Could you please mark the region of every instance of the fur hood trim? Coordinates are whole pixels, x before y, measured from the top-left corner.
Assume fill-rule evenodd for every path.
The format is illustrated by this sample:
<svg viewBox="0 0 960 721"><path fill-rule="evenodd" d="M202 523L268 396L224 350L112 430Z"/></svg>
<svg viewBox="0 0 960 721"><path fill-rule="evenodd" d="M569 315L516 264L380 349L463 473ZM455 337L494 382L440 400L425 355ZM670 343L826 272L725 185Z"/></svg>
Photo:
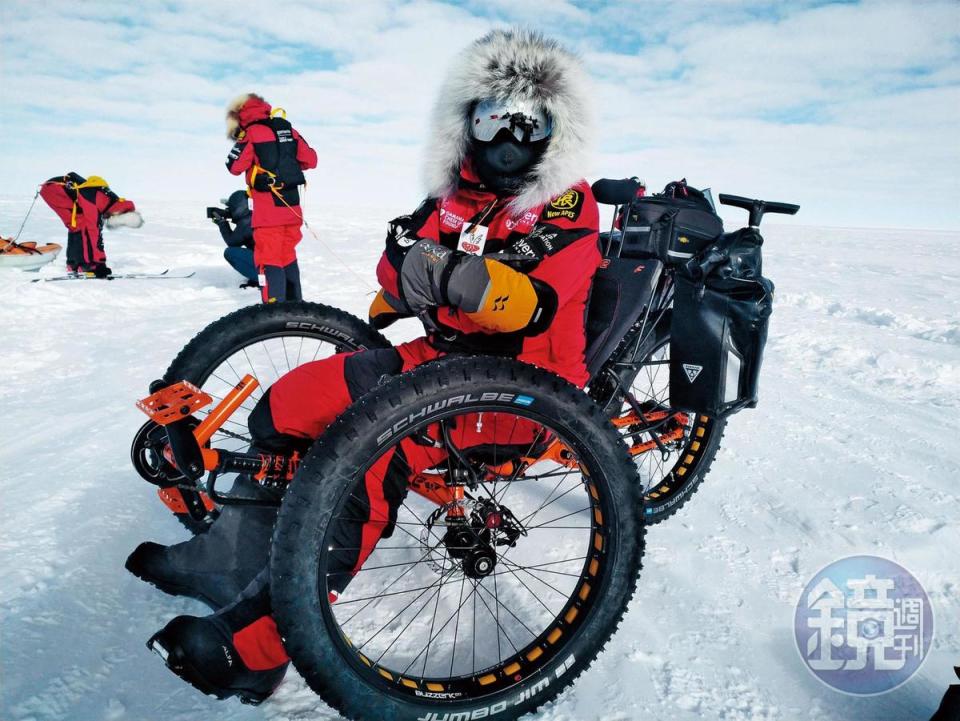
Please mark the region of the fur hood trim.
<svg viewBox="0 0 960 721"><path fill-rule="evenodd" d="M442 85L433 113L430 143L425 165L425 173L429 196L447 197L456 191L461 167L470 145L470 114L476 102L491 97L502 101L521 100L533 101L553 118L553 132L544 154L532 171L530 180L511 201L511 209L518 213L540 206L565 191L585 176L592 122L587 78L578 58L555 42L529 29L493 30L467 47L458 57Z"/></svg>
<svg viewBox="0 0 960 721"><path fill-rule="evenodd" d="M271 109L270 104L265 101L263 97L254 93L245 93L233 99L228 105L226 111L226 131L228 139L235 140L238 128L244 128L252 122L269 116Z"/></svg>

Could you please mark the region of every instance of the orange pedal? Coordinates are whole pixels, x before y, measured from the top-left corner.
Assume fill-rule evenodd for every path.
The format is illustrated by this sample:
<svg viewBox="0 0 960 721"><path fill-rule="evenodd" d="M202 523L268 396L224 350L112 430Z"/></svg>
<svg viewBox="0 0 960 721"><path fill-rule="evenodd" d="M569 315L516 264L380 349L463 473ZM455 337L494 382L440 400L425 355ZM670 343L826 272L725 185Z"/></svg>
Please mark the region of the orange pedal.
<svg viewBox="0 0 960 721"><path fill-rule="evenodd" d="M185 514L190 513L180 489L176 487L170 487L168 488L158 488L158 495L164 504L174 513ZM206 493L201 492L200 497L207 511L211 511L215 509L215 505Z"/></svg>
<svg viewBox="0 0 960 721"><path fill-rule="evenodd" d="M158 391L144 399L137 401L137 407L153 421L159 425L164 426L184 418L211 403L212 397L187 381L181 381Z"/></svg>
<svg viewBox="0 0 960 721"><path fill-rule="evenodd" d="M171 488L159 488L157 491L158 495L162 501L172 512L184 514L189 512L185 502L178 488L173 487Z"/></svg>

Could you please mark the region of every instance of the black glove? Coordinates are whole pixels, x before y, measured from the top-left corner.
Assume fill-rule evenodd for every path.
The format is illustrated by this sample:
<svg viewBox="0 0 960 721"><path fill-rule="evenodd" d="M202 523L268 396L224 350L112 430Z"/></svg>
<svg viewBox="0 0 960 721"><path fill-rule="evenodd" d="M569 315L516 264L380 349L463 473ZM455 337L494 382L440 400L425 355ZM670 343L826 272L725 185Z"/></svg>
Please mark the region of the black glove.
<svg viewBox="0 0 960 721"><path fill-rule="evenodd" d="M415 227L410 214L396 218L389 222L387 234L385 240L385 255L388 261L399 275L401 271L404 259L411 248L421 240L415 233L419 228Z"/></svg>
<svg viewBox="0 0 960 721"><path fill-rule="evenodd" d="M207 207L206 212L206 217L215 223L219 222L219 219L226 217L228 215L228 211L224 208L214 207Z"/></svg>
<svg viewBox="0 0 960 721"><path fill-rule="evenodd" d="M264 172L261 172L256 175L253 186L255 190L262 192L267 192L274 186L278 188L282 187L281 183L277 182L276 178Z"/></svg>
<svg viewBox="0 0 960 721"><path fill-rule="evenodd" d="M385 254L388 260L398 274L400 273L404 258L409 250L420 240L419 231L436 208L436 199L428 198L411 214L399 216L388 223L388 229L385 241Z"/></svg>

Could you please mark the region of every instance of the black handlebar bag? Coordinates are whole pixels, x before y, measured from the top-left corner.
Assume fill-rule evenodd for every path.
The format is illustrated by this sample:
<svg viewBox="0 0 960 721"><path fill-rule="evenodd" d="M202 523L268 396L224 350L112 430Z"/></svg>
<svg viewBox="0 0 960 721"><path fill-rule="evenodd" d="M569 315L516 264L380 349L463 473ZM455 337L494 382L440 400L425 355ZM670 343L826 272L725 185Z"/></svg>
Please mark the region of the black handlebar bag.
<svg viewBox="0 0 960 721"><path fill-rule="evenodd" d="M773 302L774 285L768 278L740 279L726 278L713 284L710 276L703 280L694 280L677 273L671 322L670 392L671 407L719 418L728 416L744 408L757 406L758 380Z"/></svg>
<svg viewBox="0 0 960 721"><path fill-rule="evenodd" d="M623 231L621 257L632 258L656 258L668 265L681 265L697 255L718 238L723 231L722 221L705 199L685 198L674 198L655 195L635 199L627 209Z"/></svg>

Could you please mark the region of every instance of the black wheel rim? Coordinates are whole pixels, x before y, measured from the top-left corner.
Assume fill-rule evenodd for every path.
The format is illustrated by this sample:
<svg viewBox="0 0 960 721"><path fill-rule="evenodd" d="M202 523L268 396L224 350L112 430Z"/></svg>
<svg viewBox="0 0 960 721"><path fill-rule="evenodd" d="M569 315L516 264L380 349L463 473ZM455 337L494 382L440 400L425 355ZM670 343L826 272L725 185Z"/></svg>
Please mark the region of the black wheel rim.
<svg viewBox="0 0 960 721"><path fill-rule="evenodd" d="M662 437L664 433L678 426L682 427L682 435L679 439L663 442L663 448L655 445L648 450L634 456L643 487L645 500L651 502L651 508L669 498L684 486L695 474L697 466L707 449L709 438L715 422L707 416L686 412L682 424L675 419L653 431ZM668 338L658 343L641 364L638 373L631 383L630 392L645 409L667 411L671 412L669 382L670 345ZM625 402L620 415L627 415L631 409ZM650 440L650 435L646 434L641 440Z"/></svg>
<svg viewBox="0 0 960 721"><path fill-rule="evenodd" d="M430 509L450 511L410 492L399 509L393 536L382 540L333 605L328 600L332 551L345 549L334 544L336 522L357 520L343 515L351 498L364 502L351 480L323 537L318 594L325 624L344 655L367 681L391 693L442 702L476 698L506 689L539 672L567 647L588 617L594 600L599 598L610 560L608 551L615 513L600 481L602 472L591 453L532 414L504 413L502 407L478 412L489 423L508 425L514 417L537 421L544 434L527 449L533 455L546 438L556 437L576 453L567 466L543 460L520 474L501 465L509 451L486 448L487 467L500 467L501 475L468 491L467 513L488 500L515 515L527 534L497 555L492 572L476 578L477 568L452 555L469 547L453 545L429 524ZM445 422L476 423L477 411L459 416L450 413ZM401 441L397 440L375 454L375 460L362 470L371 469ZM402 437L409 439L424 429L414 427Z"/></svg>
<svg viewBox="0 0 960 721"><path fill-rule="evenodd" d="M249 449L251 442L247 425L247 418L257 402L271 385L288 372L299 366L352 348L344 347L342 338L335 340L326 334L299 331L272 333L235 346L213 362L195 384L212 396L215 405L248 373L257 379L259 384L255 391L211 439L212 445L225 450L243 452ZM209 411L209 407L196 414L201 420Z"/></svg>

